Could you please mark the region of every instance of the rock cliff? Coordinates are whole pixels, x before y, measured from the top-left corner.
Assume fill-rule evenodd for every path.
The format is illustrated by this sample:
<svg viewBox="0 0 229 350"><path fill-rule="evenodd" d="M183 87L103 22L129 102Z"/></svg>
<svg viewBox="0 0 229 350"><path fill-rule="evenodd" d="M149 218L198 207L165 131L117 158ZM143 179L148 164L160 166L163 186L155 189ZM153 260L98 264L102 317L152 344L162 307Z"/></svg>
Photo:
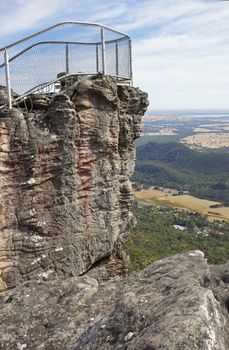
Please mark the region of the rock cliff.
<svg viewBox="0 0 229 350"><path fill-rule="evenodd" d="M103 273L105 278L119 273L125 273L125 259L119 247L121 241L133 224L133 218L130 211L131 205L131 184L129 178L133 171L135 155L134 140L140 135L140 122L148 104L147 95L136 88L117 85L112 78L101 75L90 77L75 77L62 82L62 89L56 96L37 94L31 96L17 108L13 108L9 113L0 113L0 249L1 253L0 268L0 291L14 287L25 280L35 279L43 280L82 275L93 266L101 265L101 261L110 268ZM0 99L5 103L5 89L1 87Z"/></svg>
<svg viewBox="0 0 229 350"><path fill-rule="evenodd" d="M94 77L76 77L70 80L63 80L60 93L54 96L38 94L31 96L9 113L0 112L1 143L0 148L0 184L1 188L0 217L0 278L0 349L7 350L217 350L229 350L229 263L222 266L209 266L201 251L195 251L166 258L157 262L135 275L123 277L126 271L125 257L121 249L121 243L134 221L130 211L131 205L131 187L129 178L134 166L134 140L140 134L140 119L147 106L147 95L132 87L117 86L111 78L99 75ZM6 97L4 89L0 87L0 101L4 102ZM122 278L108 279L121 274Z"/></svg>

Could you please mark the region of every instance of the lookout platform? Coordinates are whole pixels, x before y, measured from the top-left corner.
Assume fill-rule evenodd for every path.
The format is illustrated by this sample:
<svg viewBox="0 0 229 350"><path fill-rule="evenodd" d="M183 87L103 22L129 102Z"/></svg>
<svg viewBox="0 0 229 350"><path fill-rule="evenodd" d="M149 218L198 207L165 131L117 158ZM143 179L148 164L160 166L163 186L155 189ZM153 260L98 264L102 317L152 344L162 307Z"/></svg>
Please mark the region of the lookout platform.
<svg viewBox="0 0 229 350"><path fill-rule="evenodd" d="M132 68L131 39L127 34L101 24L84 22L69 21L56 24L31 35L16 42L8 45L0 49L0 85L6 86L7 92L7 103L0 108L5 107L11 109L13 104L32 93L53 91L60 83L61 79L77 75L92 75L102 73L114 77L119 84L132 85ZM16 94L11 93L13 88Z"/></svg>

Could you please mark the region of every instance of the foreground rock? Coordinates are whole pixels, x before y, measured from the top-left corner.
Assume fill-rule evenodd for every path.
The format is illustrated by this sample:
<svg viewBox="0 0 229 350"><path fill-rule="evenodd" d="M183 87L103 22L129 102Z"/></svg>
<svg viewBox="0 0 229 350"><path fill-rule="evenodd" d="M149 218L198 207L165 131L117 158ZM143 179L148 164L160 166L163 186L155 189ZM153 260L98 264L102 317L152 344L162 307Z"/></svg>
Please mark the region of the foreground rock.
<svg viewBox="0 0 229 350"><path fill-rule="evenodd" d="M229 302L229 265L212 267L208 265L201 252L196 251L164 259L153 264L138 274L117 282L105 282L99 285L96 280L85 276L70 278L64 281L52 282L27 282L13 290L7 291L0 294L1 311L0 348L12 350L18 349L83 350L176 350L225 350L229 348L228 308Z"/></svg>
<svg viewBox="0 0 229 350"><path fill-rule="evenodd" d="M76 77L62 86L63 90L55 96L37 94L30 97L21 107L27 108L24 113L21 108L13 108L8 116L5 111L0 118L0 282L0 291L14 287L25 280L36 279L52 279L76 276L84 273L94 265L103 261L111 270L102 274L107 277L126 272L125 258L119 248L120 243L133 224L133 218L130 211L132 199L130 177L133 171L135 155L134 141L140 134L140 122L148 103L146 94L135 88L118 86L112 78L100 75L92 77Z"/></svg>

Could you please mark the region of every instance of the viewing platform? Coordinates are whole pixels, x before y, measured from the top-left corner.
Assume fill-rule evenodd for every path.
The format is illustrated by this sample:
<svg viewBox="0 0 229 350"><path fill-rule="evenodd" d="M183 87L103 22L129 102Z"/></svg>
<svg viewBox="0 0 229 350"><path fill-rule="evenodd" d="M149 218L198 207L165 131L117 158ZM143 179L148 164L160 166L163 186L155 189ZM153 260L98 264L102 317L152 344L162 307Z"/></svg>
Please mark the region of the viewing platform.
<svg viewBox="0 0 229 350"><path fill-rule="evenodd" d="M7 103L0 108L12 108L13 104L21 100L30 94L40 92L54 92L60 84L61 79L77 75L92 75L100 73L114 77L118 83L126 85L132 85L132 68L131 39L127 34L101 24L84 22L69 21L56 24L0 49L0 85L6 86L7 92Z"/></svg>

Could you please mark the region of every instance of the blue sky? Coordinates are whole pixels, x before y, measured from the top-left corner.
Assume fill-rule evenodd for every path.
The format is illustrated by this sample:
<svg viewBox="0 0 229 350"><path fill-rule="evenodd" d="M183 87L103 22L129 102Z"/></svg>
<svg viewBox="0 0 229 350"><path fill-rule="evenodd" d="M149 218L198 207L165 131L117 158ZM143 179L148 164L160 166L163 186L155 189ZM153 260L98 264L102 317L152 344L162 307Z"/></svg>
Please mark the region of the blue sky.
<svg viewBox="0 0 229 350"><path fill-rule="evenodd" d="M130 0L114 0L110 2L101 0L86 0L82 1L72 0L0 0L0 21L1 25L0 40L1 47L39 30L61 21L69 20L98 22L121 30L131 35L133 43L133 57L134 85L148 92L150 100L150 109L197 109L201 108L214 109L229 109L229 1L213 0L144 0L140 1Z"/></svg>

